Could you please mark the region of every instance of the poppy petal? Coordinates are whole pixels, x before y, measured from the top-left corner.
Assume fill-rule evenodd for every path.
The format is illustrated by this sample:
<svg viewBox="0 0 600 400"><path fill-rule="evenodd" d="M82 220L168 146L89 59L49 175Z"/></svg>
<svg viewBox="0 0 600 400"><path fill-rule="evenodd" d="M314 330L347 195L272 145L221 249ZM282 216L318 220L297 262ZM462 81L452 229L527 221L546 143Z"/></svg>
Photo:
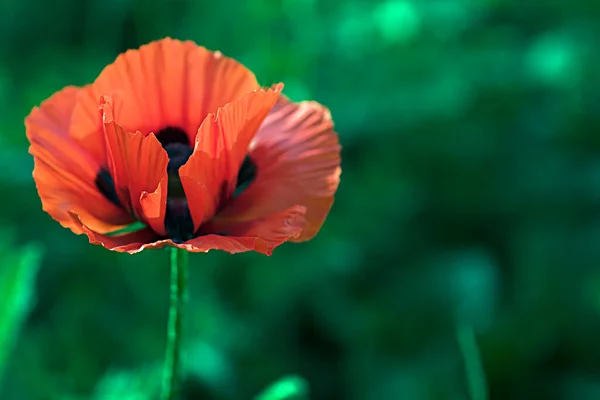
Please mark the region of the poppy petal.
<svg viewBox="0 0 600 400"><path fill-rule="evenodd" d="M147 223L158 234L165 235L164 219L166 211L167 185L168 181L167 168L169 160L167 154L153 133L145 137L141 132L131 133L115 122L112 110L112 99L105 95L101 101L101 110L103 118L110 172L114 180L116 191L122 205L128 205L133 213L141 220Z"/></svg>
<svg viewBox="0 0 600 400"><path fill-rule="evenodd" d="M81 132L97 129L98 123L90 110L96 110L98 99L103 95L112 95L115 100L114 109L115 119L129 132L141 131L145 135L169 127L176 127L184 130L189 135L189 143L193 144L199 126L207 115L228 103L237 100L245 93L259 88L255 75L240 63L217 52L212 52L190 41L182 41L166 38L142 46L138 49L128 51L118 56L115 61L104 69L89 89L82 93L76 115L78 127Z"/></svg>
<svg viewBox="0 0 600 400"><path fill-rule="evenodd" d="M96 181L103 167L96 158L85 151L76 140L69 135L72 112L80 89L75 87L66 87L43 102L39 108L35 107L25 120L27 138L30 142L29 152L33 155L35 164L33 175L44 210L62 225L77 234L83 233L79 225L74 224L68 213L71 210L75 210L86 224L96 231L104 233L120 229L133 221L131 217L105 197L97 186Z"/></svg>
<svg viewBox="0 0 600 400"><path fill-rule="evenodd" d="M210 250L222 250L233 254L248 251L255 251L267 255L271 255L274 248L291 239L299 236L305 226L305 208L301 206L295 206L282 212L257 220L240 223L229 223L217 225L207 224L207 231L218 232L226 231L228 235L207 234L190 240L182 244L175 245L191 252L206 252Z"/></svg>
<svg viewBox="0 0 600 400"><path fill-rule="evenodd" d="M78 214L74 212L69 212L69 215L74 225L78 226L81 231L87 235L90 243L100 245L110 250L121 252L126 252L132 254L139 252L146 248L148 244L150 244L157 240L157 234L148 228L138 231L116 236L108 236L96 232L82 222Z"/></svg>
<svg viewBox="0 0 600 400"><path fill-rule="evenodd" d="M69 135L78 143L80 147L95 159L102 165L106 165L106 149L104 136L102 133L102 125L101 116L98 115L98 102L99 96L91 96L95 99L91 104L87 101L90 97L88 93L92 93L92 89L89 84L79 89L76 97L76 101L72 111L70 128L69 129Z"/></svg>
<svg viewBox="0 0 600 400"><path fill-rule="evenodd" d="M315 102L294 103L282 97L266 119L250 145L250 157L257 169L255 181L218 214L218 219L251 220L280 211L296 204L305 206L307 210L306 216L307 224L301 235L291 241L305 241L315 236L320 229L333 203L333 198L339 184L341 155L341 147L328 109Z"/></svg>
<svg viewBox="0 0 600 400"><path fill-rule="evenodd" d="M190 206L190 210L196 231L203 222L213 217L220 203L232 196L235 189L238 171L248 151L248 146L259 128L262 122L278 99L284 85L278 84L267 90L260 89L246 94L236 102L230 103L221 108L214 114L209 114L198 129L194 150L188 161L179 170L180 179Z"/></svg>
<svg viewBox="0 0 600 400"><path fill-rule="evenodd" d="M133 254L146 249L158 249L166 247L177 247L190 252L207 252L211 250L222 250L232 254L249 251L255 251L267 255L271 255L274 248L289 240L296 238L301 234L305 224L304 216L306 209L300 206L295 206L283 212L255 221L222 225L218 227L230 229L230 236L211 234L200 236L183 243L175 243L171 239L157 240L156 233L149 229L118 236L108 236L99 234L84 226L75 213L71 213L71 217L84 231L92 244L99 244L111 250Z"/></svg>

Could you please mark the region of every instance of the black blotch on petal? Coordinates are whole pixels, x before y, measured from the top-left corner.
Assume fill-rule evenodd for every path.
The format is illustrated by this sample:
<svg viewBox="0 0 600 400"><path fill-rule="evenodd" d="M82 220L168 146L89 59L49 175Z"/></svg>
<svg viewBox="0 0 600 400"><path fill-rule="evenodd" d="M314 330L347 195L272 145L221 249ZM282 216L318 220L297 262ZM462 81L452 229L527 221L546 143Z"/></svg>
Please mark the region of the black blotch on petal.
<svg viewBox="0 0 600 400"><path fill-rule="evenodd" d="M101 167L95 179L95 184L97 188L104 197L112 203L120 207L121 207L119 199L117 195L115 186L113 178L107 170Z"/></svg>
<svg viewBox="0 0 600 400"><path fill-rule="evenodd" d="M234 198L238 196L255 180L257 171L257 167L249 156L246 156L242 164L238 173L236 189L233 195Z"/></svg>

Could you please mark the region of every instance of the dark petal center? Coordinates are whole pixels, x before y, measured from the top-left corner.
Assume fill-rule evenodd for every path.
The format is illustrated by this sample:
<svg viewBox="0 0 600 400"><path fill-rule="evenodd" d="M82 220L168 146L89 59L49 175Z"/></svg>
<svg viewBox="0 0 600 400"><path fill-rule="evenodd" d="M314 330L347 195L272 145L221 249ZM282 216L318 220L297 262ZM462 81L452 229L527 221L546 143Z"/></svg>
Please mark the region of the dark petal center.
<svg viewBox="0 0 600 400"><path fill-rule="evenodd" d="M193 238L194 236L194 226L186 198L172 198L168 194L165 220L165 227L168 237L172 239L175 243L182 243Z"/></svg>
<svg viewBox="0 0 600 400"><path fill-rule="evenodd" d="M187 144L189 148L190 142L188 136L184 130L177 127L172 127L170 126L160 130L156 135L157 138L163 147L164 149L168 144L175 143Z"/></svg>
<svg viewBox="0 0 600 400"><path fill-rule="evenodd" d="M167 236L172 239L175 243L182 243L194 237L194 226L184 190L179 177L179 169L186 163L193 152L187 134L179 128L170 127L161 130L157 135L158 139L167 153L169 158L169 162L167 167L168 179L168 189L166 211L164 223Z"/></svg>
<svg viewBox="0 0 600 400"><path fill-rule="evenodd" d="M176 243L182 243L197 236L210 233L202 231L202 227L198 232L194 232L194 225L185 193L179 177L179 170L188 160L194 151L190 145L188 136L182 129L174 127L168 127L157 132L157 138L167 153L169 158L167 169L168 177L168 191L165 218L164 222L168 238L172 239ZM246 156L238 172L236 188L232 198L238 197L256 178L257 170L256 165L249 156ZM118 207L122 207L116 192L114 181L107 169L103 168L97 173L95 184L101 194ZM220 201L220 208L224 208L231 199L224 196ZM223 186L227 186L226 181Z"/></svg>
<svg viewBox="0 0 600 400"><path fill-rule="evenodd" d="M102 167L98 172L95 180L95 184L100 193L108 200L112 203L120 207L121 207L120 201L117 194L113 178L107 170Z"/></svg>
<svg viewBox="0 0 600 400"><path fill-rule="evenodd" d="M193 149L189 145L181 143L170 143L163 146L168 155L169 159L167 170L169 175L178 175L179 168L185 164L193 153Z"/></svg>

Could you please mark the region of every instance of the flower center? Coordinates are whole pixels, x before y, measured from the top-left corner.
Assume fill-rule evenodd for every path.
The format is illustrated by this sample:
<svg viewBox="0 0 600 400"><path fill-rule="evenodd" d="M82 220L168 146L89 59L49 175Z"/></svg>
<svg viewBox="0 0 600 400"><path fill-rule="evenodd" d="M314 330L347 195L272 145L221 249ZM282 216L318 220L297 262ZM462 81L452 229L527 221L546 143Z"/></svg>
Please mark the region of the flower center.
<svg viewBox="0 0 600 400"><path fill-rule="evenodd" d="M156 136L168 155L169 159L167 168L168 178L168 188L165 221L164 220L167 237L171 239L176 243L182 243L199 235L202 229L198 232L194 232L194 225L185 194L179 175L179 169L186 163L193 152L188 136L182 129L174 127L168 127L159 131ZM257 167L247 154L238 172L236 189L231 197L236 198L256 179ZM95 184L99 192L115 205L122 207L116 192L113 178L108 170L101 168L96 176ZM218 209L225 207L230 198L222 198Z"/></svg>
<svg viewBox="0 0 600 400"><path fill-rule="evenodd" d="M157 138L163 147L169 144L178 143L185 144L189 146L190 144L188 136L183 129L176 127L170 126L160 130L156 135Z"/></svg>
<svg viewBox="0 0 600 400"><path fill-rule="evenodd" d="M165 221L165 228L169 237L176 243L182 243L194 237L194 226L186 197L178 173L181 166L187 162L193 151L189 144L188 136L182 129L174 127L168 127L158 132L157 138L161 143L168 155L169 161L167 168L168 178L168 188Z"/></svg>
<svg viewBox="0 0 600 400"><path fill-rule="evenodd" d="M172 174L173 175L178 177L178 172L181 166L182 166L186 163L193 152L193 149L189 146L185 144L179 143L170 143L163 147L167 153L169 158L169 162L167 167L167 171L170 179Z"/></svg>

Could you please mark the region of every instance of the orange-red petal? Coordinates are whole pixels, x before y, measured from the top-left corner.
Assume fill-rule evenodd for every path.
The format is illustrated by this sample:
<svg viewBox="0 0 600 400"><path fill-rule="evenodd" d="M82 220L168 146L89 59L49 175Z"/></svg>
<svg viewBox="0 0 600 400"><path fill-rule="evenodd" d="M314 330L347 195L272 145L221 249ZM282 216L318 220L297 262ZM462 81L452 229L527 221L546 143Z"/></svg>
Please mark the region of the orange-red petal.
<svg viewBox="0 0 600 400"><path fill-rule="evenodd" d="M193 153L185 165L180 168L179 173L184 190L187 198L195 229L214 215L220 202L230 197L235 189L238 171L248 151L248 146L265 118L279 97L283 84L278 84L267 90L260 89L246 94L236 102L230 103L221 108L214 114L210 114L202 123L198 131Z"/></svg>
<svg viewBox="0 0 600 400"><path fill-rule="evenodd" d="M248 251L256 251L270 256L274 248L289 240L299 236L305 226L305 208L301 206L294 206L282 212L257 220L240 223L230 223L207 226L207 230L211 232L227 232L226 235L209 234L192 239L182 244L176 244L175 246L194 252L206 252L210 250L222 250L233 254Z"/></svg>
<svg viewBox="0 0 600 400"><path fill-rule="evenodd" d="M101 117L98 113L98 103L99 97L96 97L92 106L85 100L89 98L88 94L92 90L90 84L79 89L76 97L76 101L72 111L70 127L69 128L69 134L79 145L85 152L89 154L101 164L106 164L106 149L104 136L102 133L102 124Z"/></svg>
<svg viewBox="0 0 600 400"><path fill-rule="evenodd" d="M89 238L90 243L97 244L114 251L134 254L146 249L158 249L166 247L177 247L190 252L207 252L211 250L222 250L232 254L249 251L255 251L267 255L271 255L274 248L289 240L296 238L301 234L305 224L304 216L306 209L300 206L296 206L289 209L262 219L243 223L225 224L211 228L218 229L229 229L228 235L209 234L192 239L184 243L175 243L170 239L159 240L156 234L150 229L143 230L118 236L111 236L103 235L93 231L82 223L77 214L70 212L70 217L74 222Z"/></svg>
<svg viewBox="0 0 600 400"><path fill-rule="evenodd" d="M278 103L266 119L250 145L250 156L257 169L257 175L255 181L223 210L216 219L229 220L253 220L288 208L293 205L301 205L307 208L305 229L300 236L292 241L303 241L312 238L320 229L333 203L334 195L339 184L341 155L341 147L328 109L315 102L294 103L281 97Z"/></svg>
<svg viewBox="0 0 600 400"><path fill-rule="evenodd" d="M148 247L148 245L154 244L157 239L157 234L148 228L138 231L116 236L109 236L96 232L85 224L82 221L79 215L74 212L69 212L69 217L74 225L79 227L82 232L87 235L90 243L100 245L110 250L121 252L126 252L132 254L139 252Z"/></svg>
<svg viewBox="0 0 600 400"><path fill-rule="evenodd" d="M141 132L132 133L128 132L120 125L115 122L112 109L112 98L103 96L101 105L110 171L114 181L116 191L122 204L129 207L138 218L146 223L158 234L165 235L164 219L166 211L167 185L168 181L167 170L169 159L167 154L153 133L145 137Z"/></svg>
<svg viewBox="0 0 600 400"><path fill-rule="evenodd" d="M29 150L34 157L35 165L33 175L44 210L65 227L69 228L76 234L82 234L82 228L73 222L69 215L70 210L78 213L86 224L96 231L103 233L119 229L132 222L132 218L104 197L96 186L95 180L102 166L99 160L81 147L80 143L69 135L69 130L72 114L80 88L66 87L43 102L39 108L34 108L25 121L27 136L31 144Z"/></svg>
<svg viewBox="0 0 600 400"><path fill-rule="evenodd" d="M75 116L78 130L82 136L96 129L99 123L93 113L97 108L98 99L103 95L112 95L115 101L114 115L116 120L129 132L141 131L145 135L170 126L183 129L188 135L192 145L200 124L207 115L228 103L237 100L245 93L259 88L254 74L237 61L224 56L219 52L212 52L189 41L182 41L166 38L142 46L138 49L128 51L118 56L115 61L104 69L95 81L80 97Z"/></svg>

